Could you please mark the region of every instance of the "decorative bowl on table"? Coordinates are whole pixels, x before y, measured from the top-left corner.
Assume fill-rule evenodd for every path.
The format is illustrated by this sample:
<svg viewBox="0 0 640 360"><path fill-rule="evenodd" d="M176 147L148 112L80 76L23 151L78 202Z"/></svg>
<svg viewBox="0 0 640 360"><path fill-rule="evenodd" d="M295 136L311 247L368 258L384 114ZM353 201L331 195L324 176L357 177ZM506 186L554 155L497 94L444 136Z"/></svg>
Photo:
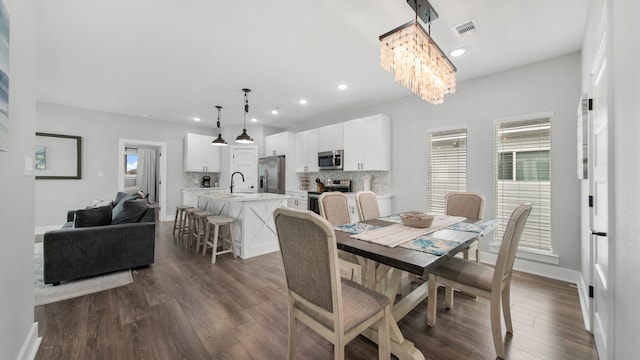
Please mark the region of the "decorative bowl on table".
<svg viewBox="0 0 640 360"><path fill-rule="evenodd" d="M423 228L427 228L431 226L435 216L422 213L404 213L399 215L402 219L403 225L412 227Z"/></svg>

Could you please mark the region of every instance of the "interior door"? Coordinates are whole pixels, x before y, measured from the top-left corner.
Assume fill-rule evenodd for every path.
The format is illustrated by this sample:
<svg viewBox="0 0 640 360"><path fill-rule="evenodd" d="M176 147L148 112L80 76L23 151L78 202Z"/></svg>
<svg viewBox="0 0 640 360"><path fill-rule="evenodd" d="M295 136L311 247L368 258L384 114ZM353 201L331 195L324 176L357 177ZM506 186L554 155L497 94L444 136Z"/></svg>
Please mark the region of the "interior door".
<svg viewBox="0 0 640 360"><path fill-rule="evenodd" d="M591 217L592 265L594 294L592 311L593 333L600 360L609 359L611 334L613 315L612 311L613 301L613 292L611 288L609 273L610 266L608 228L608 164L608 96L607 91L608 75L605 46L604 40L597 55L591 78L591 85L593 98L592 111L593 118L592 151L592 175L590 181L590 191L593 198L593 206L591 210Z"/></svg>
<svg viewBox="0 0 640 360"><path fill-rule="evenodd" d="M258 151L257 146L244 146L240 147L233 147L231 150L231 175L237 171L242 173L244 177L244 181L242 181L242 177L238 174L233 177L234 187L234 192L255 193L257 190L257 176Z"/></svg>

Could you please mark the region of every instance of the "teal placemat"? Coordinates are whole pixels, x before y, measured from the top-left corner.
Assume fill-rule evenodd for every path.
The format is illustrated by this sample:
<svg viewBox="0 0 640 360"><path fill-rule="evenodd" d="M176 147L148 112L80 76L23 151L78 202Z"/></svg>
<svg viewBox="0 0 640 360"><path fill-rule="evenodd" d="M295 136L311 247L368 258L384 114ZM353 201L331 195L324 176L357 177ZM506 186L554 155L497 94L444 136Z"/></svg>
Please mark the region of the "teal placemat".
<svg viewBox="0 0 640 360"><path fill-rule="evenodd" d="M334 229L337 230L352 234L358 234L367 231L379 228L379 226L367 224L365 223L352 223L348 224L344 224L335 226Z"/></svg>
<svg viewBox="0 0 640 360"><path fill-rule="evenodd" d="M446 240L434 238L423 237L419 237L415 239L400 245L402 247L414 250L418 250L439 256L443 255L447 253L452 249L460 245L460 243L453 241Z"/></svg>

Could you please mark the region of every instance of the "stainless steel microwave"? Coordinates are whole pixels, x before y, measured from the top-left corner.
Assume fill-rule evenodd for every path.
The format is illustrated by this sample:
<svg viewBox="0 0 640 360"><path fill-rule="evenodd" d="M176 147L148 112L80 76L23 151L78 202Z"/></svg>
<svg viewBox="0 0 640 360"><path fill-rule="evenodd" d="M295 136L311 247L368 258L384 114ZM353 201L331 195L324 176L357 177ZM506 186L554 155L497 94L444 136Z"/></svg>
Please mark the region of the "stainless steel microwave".
<svg viewBox="0 0 640 360"><path fill-rule="evenodd" d="M332 151L324 151L318 153L318 166L319 170L337 170L335 169L342 170L343 168L343 150L336 150Z"/></svg>

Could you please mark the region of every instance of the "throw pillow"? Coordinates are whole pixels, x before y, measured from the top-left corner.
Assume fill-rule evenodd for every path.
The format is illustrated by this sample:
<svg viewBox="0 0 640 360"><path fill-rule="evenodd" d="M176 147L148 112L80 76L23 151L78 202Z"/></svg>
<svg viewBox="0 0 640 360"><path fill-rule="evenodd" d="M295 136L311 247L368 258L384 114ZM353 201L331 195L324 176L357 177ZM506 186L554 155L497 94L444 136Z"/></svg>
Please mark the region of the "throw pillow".
<svg viewBox="0 0 640 360"><path fill-rule="evenodd" d="M126 198L122 200L113 208L111 222L113 224L119 224L126 223L139 222L146 212L148 207L147 201L144 199L140 199L136 197Z"/></svg>
<svg viewBox="0 0 640 360"><path fill-rule="evenodd" d="M94 208L82 209L76 211L74 218L74 226L75 228L107 225L111 224L112 207L109 203L108 205Z"/></svg>
<svg viewBox="0 0 640 360"><path fill-rule="evenodd" d="M129 193L123 192L118 192L116 195L115 200L114 198L113 205L114 207L118 205L117 204L125 198L131 195L127 194Z"/></svg>
<svg viewBox="0 0 640 360"><path fill-rule="evenodd" d="M112 201L95 199L97 200L93 200L91 204L88 208L94 208L101 207L109 205L113 206L113 205Z"/></svg>

